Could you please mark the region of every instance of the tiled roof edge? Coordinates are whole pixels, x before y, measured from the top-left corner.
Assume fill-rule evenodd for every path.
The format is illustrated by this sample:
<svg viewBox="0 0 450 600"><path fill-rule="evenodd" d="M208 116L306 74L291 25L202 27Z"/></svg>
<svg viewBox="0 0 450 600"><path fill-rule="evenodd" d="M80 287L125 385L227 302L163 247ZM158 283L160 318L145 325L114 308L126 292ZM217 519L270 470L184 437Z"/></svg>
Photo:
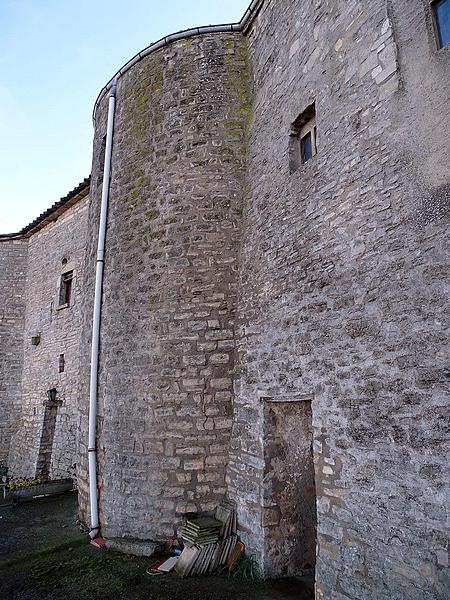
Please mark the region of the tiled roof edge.
<svg viewBox="0 0 450 600"><path fill-rule="evenodd" d="M88 176L64 197L55 203L32 222L16 233L0 234L0 241L10 240L10 239L30 237L34 233L45 226L52 221L56 221L59 216L80 200L88 195L90 186L90 176Z"/></svg>

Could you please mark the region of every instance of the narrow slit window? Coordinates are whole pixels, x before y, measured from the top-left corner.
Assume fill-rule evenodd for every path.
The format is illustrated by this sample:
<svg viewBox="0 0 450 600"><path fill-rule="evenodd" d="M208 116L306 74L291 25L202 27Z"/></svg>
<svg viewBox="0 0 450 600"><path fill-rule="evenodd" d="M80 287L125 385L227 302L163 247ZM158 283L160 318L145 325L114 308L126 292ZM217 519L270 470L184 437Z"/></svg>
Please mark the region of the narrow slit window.
<svg viewBox="0 0 450 600"><path fill-rule="evenodd" d="M450 0L437 0L432 3L432 7L438 42L440 48L450 44Z"/></svg>
<svg viewBox="0 0 450 600"><path fill-rule="evenodd" d="M59 306L70 306L71 302L72 291L73 275L73 271L68 271L70 272L63 273L61 277L60 293L59 298Z"/></svg>
<svg viewBox="0 0 450 600"><path fill-rule="evenodd" d="M65 368L65 358L64 354L60 354L59 357L59 371L60 373L64 372Z"/></svg>
<svg viewBox="0 0 450 600"><path fill-rule="evenodd" d="M316 133L315 118L313 118L304 125L301 130L300 137L302 163L305 163L313 157L317 153L316 138Z"/></svg>
<svg viewBox="0 0 450 600"><path fill-rule="evenodd" d="M312 136L311 131L308 131L301 139L302 161L304 163L311 159L313 155L312 144Z"/></svg>

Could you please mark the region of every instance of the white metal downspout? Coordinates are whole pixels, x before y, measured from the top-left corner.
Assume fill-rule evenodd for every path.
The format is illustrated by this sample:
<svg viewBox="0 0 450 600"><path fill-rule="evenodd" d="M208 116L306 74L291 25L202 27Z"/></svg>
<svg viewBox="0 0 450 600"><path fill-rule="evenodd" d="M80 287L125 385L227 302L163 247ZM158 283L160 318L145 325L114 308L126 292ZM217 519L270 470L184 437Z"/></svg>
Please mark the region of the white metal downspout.
<svg viewBox="0 0 450 600"><path fill-rule="evenodd" d="M90 537L95 539L99 531L97 472L96 438L98 374L100 327L104 262L105 240L109 196L111 159L116 95L116 82L113 81L109 95L109 100L105 154L101 204L98 238L94 302L92 338L90 380L89 407L88 460L89 464L89 489L91 522Z"/></svg>

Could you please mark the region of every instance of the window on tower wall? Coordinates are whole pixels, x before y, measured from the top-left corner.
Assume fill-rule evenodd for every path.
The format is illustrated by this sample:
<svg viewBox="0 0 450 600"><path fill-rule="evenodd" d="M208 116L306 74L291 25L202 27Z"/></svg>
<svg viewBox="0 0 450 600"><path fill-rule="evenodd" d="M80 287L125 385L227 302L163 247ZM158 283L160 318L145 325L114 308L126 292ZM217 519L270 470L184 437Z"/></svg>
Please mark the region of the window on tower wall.
<svg viewBox="0 0 450 600"><path fill-rule="evenodd" d="M312 104L304 111L299 115L291 125L289 136L289 168L291 173L294 173L301 165L306 163L312 159L317 153L317 134L316 121L315 104Z"/></svg>
<svg viewBox="0 0 450 600"><path fill-rule="evenodd" d="M432 3L432 8L438 43L440 48L450 44L450 0L434 0Z"/></svg>
<svg viewBox="0 0 450 600"><path fill-rule="evenodd" d="M306 124L302 129L300 134L300 138L301 154L302 163L305 163L309 160L315 155L317 151L316 140L316 133L315 118Z"/></svg>
<svg viewBox="0 0 450 600"><path fill-rule="evenodd" d="M73 271L69 271L61 275L59 298L59 307L63 307L70 306L71 302L73 277Z"/></svg>

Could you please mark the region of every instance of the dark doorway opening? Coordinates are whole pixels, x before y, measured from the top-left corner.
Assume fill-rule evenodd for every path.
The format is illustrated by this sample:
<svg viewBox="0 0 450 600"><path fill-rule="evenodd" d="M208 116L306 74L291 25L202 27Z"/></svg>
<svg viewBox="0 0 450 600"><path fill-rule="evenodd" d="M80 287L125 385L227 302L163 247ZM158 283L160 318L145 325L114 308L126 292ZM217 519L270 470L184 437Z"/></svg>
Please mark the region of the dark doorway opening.
<svg viewBox="0 0 450 600"><path fill-rule="evenodd" d="M36 467L35 477L45 481L49 480L52 454L57 418L58 403L47 400L45 404L45 410L43 420L39 451Z"/></svg>
<svg viewBox="0 0 450 600"><path fill-rule="evenodd" d="M263 526L265 530L266 575L296 577L314 574L316 553L316 532L317 528L316 495L313 456L312 409L310 400L286 400L264 399L265 466L263 492Z"/></svg>

